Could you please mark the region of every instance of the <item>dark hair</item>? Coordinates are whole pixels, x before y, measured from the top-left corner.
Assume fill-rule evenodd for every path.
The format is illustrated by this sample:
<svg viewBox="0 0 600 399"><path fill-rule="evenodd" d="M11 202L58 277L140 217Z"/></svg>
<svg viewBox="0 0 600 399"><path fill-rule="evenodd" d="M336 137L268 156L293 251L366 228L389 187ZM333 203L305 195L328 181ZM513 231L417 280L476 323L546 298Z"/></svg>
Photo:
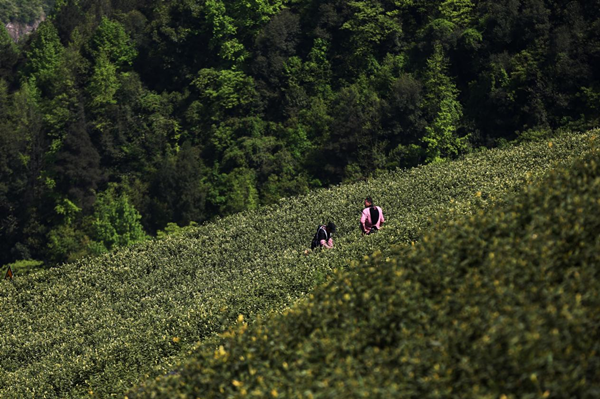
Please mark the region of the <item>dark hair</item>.
<svg viewBox="0 0 600 399"><path fill-rule="evenodd" d="M333 233L337 232L336 231L336 226L333 222L329 222L326 227Z"/></svg>
<svg viewBox="0 0 600 399"><path fill-rule="evenodd" d="M366 201L371 204L373 204L373 200L372 199L370 196L368 196L365 198L365 202Z"/></svg>

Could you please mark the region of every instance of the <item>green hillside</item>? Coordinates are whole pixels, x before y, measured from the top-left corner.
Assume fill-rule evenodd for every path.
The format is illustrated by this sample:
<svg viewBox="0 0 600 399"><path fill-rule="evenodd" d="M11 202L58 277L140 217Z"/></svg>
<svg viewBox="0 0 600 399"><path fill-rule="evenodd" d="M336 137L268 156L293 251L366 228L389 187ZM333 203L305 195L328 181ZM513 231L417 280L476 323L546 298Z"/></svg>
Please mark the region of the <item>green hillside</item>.
<svg viewBox="0 0 600 399"><path fill-rule="evenodd" d="M231 216L202 226L188 234L145 243L94 259L86 259L0 285L2 339L0 343L0 397L81 397L91 392L100 397L123 393L142 380L176 369L176 364L192 348L226 330L242 315L251 322L260 314L282 311L307 293L335 269L345 268L350 260L357 260L377 249L387 251L394 243L406 244L421 237L422 233L442 223L470 213L473 205L484 206L492 199L500 198L542 175L552 166L589 151L594 132L541 142L472 154L459 161L394 172L360 183L316 191L304 196L282 200L277 205ZM358 214L364 195L371 195L383 209L388 222L384 230L376 236L362 238L357 230ZM339 228L335 249L303 256L318 223L334 220ZM421 286L415 284L416 290L405 295L417 295ZM427 318L427 314L415 313L410 317ZM400 295L389 300L403 301L406 296ZM404 348L408 351L419 351L420 346ZM477 226L482 215L471 223ZM439 272L430 278L443 278ZM426 301L427 306L438 306L433 302ZM445 347L428 341L433 347ZM327 334L326 329L314 334ZM285 348L277 346L274 353Z"/></svg>
<svg viewBox="0 0 600 399"><path fill-rule="evenodd" d="M600 212L600 154L597 149L566 166L550 171L541 182L526 186L515 197L470 216L461 217L426 235L416 247L401 246L384 255L378 252L359 265L337 273L334 278L290 310L249 326L243 322L224 336L218 347L205 344L183 368L151 385L132 392L129 397L172 398L176 397L403 398L592 398L600 396Z"/></svg>

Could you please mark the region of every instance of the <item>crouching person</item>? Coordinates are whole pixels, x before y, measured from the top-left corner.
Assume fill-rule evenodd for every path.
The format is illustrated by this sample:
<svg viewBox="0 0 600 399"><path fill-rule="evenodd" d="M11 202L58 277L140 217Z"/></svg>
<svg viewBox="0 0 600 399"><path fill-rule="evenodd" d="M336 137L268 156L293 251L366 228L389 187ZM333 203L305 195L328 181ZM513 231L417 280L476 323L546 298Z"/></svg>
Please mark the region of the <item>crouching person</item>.
<svg viewBox="0 0 600 399"><path fill-rule="evenodd" d="M320 225L317 230L311 244L311 250L319 247L329 248L333 248L333 241L332 236L336 231L336 225L330 221L327 225Z"/></svg>

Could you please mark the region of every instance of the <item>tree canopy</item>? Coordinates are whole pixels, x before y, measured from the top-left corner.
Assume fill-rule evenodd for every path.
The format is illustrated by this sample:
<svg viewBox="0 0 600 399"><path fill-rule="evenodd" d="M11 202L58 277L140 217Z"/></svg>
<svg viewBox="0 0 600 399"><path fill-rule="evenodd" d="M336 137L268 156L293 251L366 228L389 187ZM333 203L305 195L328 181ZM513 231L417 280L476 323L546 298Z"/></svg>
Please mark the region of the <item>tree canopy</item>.
<svg viewBox="0 0 600 399"><path fill-rule="evenodd" d="M0 22L5 23L12 22L31 23L40 18L42 15L47 15L52 9L56 0L3 0L0 4Z"/></svg>
<svg viewBox="0 0 600 399"><path fill-rule="evenodd" d="M102 199L122 194L148 236L173 223L183 226L266 204L319 187L367 178L385 170L447 160L475 149L548 135L558 130L581 130L599 125L600 114L600 14L600 3L580 0L426 0L302 0L58 0L50 13L51 2L27 2L27 7L16 1L3 2L0 16L10 19L36 6L50 15L36 32L16 45L0 30L0 263L31 258L49 261L67 260L92 250Z"/></svg>

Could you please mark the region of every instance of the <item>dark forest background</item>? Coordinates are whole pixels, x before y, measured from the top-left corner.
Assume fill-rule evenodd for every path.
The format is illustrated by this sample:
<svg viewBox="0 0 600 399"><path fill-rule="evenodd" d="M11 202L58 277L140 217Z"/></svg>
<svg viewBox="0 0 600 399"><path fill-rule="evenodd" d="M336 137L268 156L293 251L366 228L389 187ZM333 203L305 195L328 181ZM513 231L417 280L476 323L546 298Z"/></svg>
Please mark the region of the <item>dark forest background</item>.
<svg viewBox="0 0 600 399"><path fill-rule="evenodd" d="M41 17L50 13L56 0L0 0L0 21L4 24L11 22L25 23L26 24L31 23L37 20Z"/></svg>
<svg viewBox="0 0 600 399"><path fill-rule="evenodd" d="M0 26L0 264L31 258L50 264L101 252L219 216L274 203L281 197L302 194L311 189L365 178L381 171L443 161L477 149L550 135L558 130L582 130L599 125L600 108L600 0L446 0L57 0L53 12L35 33L15 44Z"/></svg>

